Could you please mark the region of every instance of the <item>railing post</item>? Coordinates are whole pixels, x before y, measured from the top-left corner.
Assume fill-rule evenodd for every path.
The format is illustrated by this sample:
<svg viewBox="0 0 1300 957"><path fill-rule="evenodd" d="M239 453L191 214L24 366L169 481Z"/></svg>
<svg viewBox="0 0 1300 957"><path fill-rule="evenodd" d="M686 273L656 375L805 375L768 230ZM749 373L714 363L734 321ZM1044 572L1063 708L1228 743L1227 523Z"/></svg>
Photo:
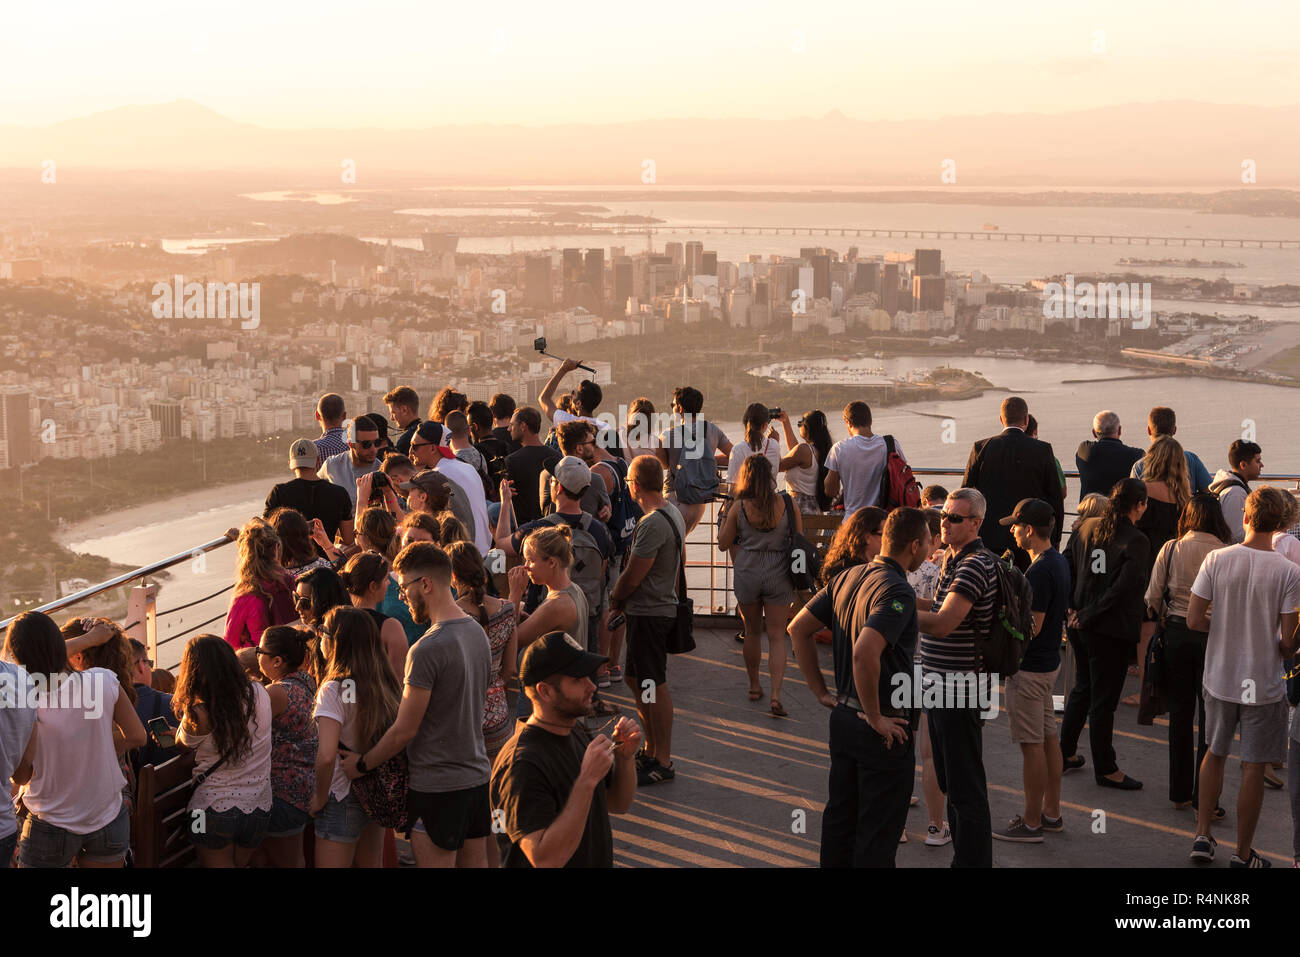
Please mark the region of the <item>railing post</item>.
<svg viewBox="0 0 1300 957"><path fill-rule="evenodd" d="M146 646L150 660L157 662L156 608L157 584L145 583L130 589L126 621L132 625L127 630L128 636L140 641Z"/></svg>

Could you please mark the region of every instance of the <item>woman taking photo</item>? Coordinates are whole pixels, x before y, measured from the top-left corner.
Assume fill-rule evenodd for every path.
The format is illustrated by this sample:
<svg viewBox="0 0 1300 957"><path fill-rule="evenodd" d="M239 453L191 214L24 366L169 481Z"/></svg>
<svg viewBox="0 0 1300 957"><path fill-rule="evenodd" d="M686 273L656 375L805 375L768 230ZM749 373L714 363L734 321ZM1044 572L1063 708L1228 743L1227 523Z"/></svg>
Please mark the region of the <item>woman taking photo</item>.
<svg viewBox="0 0 1300 957"><path fill-rule="evenodd" d="M769 463L774 491L776 487L776 476L781 467L780 447L766 404L752 403L746 408L742 421L745 432L744 440L735 444L730 451L727 475L727 480L732 489L734 499L742 464L750 457L757 455L765 457Z"/></svg>
<svg viewBox="0 0 1300 957"><path fill-rule="evenodd" d="M1148 540L1136 526L1147 507L1147 491L1143 481L1129 478L1115 484L1102 516L1083 521L1069 543L1067 557L1075 585L1068 606L1067 619L1076 625L1080 644L1090 664L1072 690L1061 729L1062 754L1073 756L1085 717L1088 721L1095 779L1100 786L1129 790L1139 789L1143 784L1118 769L1112 738L1115 711L1120 699L1130 654L1138 643L1144 614L1150 550ZM1082 766L1081 756L1065 761L1065 769Z"/></svg>
<svg viewBox="0 0 1300 957"><path fill-rule="evenodd" d="M238 534L238 552L235 587L225 626L225 639L232 648L255 647L263 631L272 625L289 624L294 620L292 595L294 582L281 565L281 542L274 529L264 520L255 518L246 523Z"/></svg>
<svg viewBox="0 0 1300 957"><path fill-rule="evenodd" d="M245 867L267 833L272 809L271 758L272 713L269 695L263 685L249 680L231 645L214 635L198 635L187 644L178 671L173 707L180 720L176 743L196 750L195 770L207 777L193 791L188 804L189 838L195 844L201 866L216 868Z"/></svg>
<svg viewBox="0 0 1300 957"><path fill-rule="evenodd" d="M787 413L783 409L780 418L789 452L780 462L780 468L784 472L788 489L799 511L803 514L818 514L830 510L831 502L824 489L825 467L824 463L833 443L829 432L825 414L819 410L808 412L798 422L799 436L797 440Z"/></svg>
<svg viewBox="0 0 1300 957"><path fill-rule="evenodd" d="M395 674L404 674L406 657L409 646L406 633L398 620L377 609L389 588L391 567L388 560L376 552L367 551L352 556L339 574L351 598L352 606L368 611L379 630L381 641Z"/></svg>
<svg viewBox="0 0 1300 957"><path fill-rule="evenodd" d="M721 552L734 547L734 590L744 626L743 656L749 681L749 700L758 701L763 694L759 678L764 627L768 636L771 689L770 712L775 716L788 716L780 700L786 663L786 632L795 595L791 575L790 534L803 532L801 518L789 499L776 493L771 461L764 455L752 455L741 464L732 502L718 536L718 547Z"/></svg>
<svg viewBox="0 0 1300 957"><path fill-rule="evenodd" d="M1169 799L1177 809L1196 805L1199 764L1207 751L1202 683L1207 633L1190 629L1185 621L1191 587L1204 559L1209 552L1232 544L1232 537L1215 494L1201 493L1192 496L1180 515L1176 537L1165 543L1158 552L1144 597L1152 618L1163 622L1164 660L1164 685L1169 707ZM1143 627L1147 641L1156 628L1154 621ZM1199 731L1193 742L1193 720Z"/></svg>
<svg viewBox="0 0 1300 957"><path fill-rule="evenodd" d="M582 648L586 649L589 612L587 600L580 586L571 580L569 571L573 563L572 529L566 524L535 528L523 541L523 564L510 569L508 573L508 601L515 609L514 627L516 643L519 655L536 639L553 631L563 631L573 637ZM523 597L529 581L546 589L544 600L527 619L520 621ZM533 713L528 695L520 694L516 713L522 722Z"/></svg>
<svg viewBox="0 0 1300 957"><path fill-rule="evenodd" d="M326 614L322 629L325 662L324 679L317 694L315 712L318 735L314 793L310 809L315 818L315 866L319 868L381 867L385 828L368 818L338 759L341 750L363 753L375 745L395 719L403 688L385 653L374 620L366 611L356 608L335 608Z"/></svg>
<svg viewBox="0 0 1300 957"><path fill-rule="evenodd" d="M23 667L37 688L35 726L11 778L15 784L28 786L22 798L28 812L23 822L17 852L19 867L63 868L75 859L81 868L121 868L130 842L130 815L122 798L126 782L119 762L124 751L145 745L146 731L114 672L96 667L74 672L68 661L66 641L54 621L40 612L25 612L9 625L4 646L4 658ZM110 639L113 629L98 622L85 635L87 646Z"/></svg>
<svg viewBox="0 0 1300 957"><path fill-rule="evenodd" d="M269 682L266 686L272 713L271 759L272 808L267 833L262 845L268 867L304 868L302 834L311 818L310 807L315 781L315 765L318 735L313 713L316 682L305 668L310 633L288 626L277 626L266 630L257 649L260 670Z"/></svg>

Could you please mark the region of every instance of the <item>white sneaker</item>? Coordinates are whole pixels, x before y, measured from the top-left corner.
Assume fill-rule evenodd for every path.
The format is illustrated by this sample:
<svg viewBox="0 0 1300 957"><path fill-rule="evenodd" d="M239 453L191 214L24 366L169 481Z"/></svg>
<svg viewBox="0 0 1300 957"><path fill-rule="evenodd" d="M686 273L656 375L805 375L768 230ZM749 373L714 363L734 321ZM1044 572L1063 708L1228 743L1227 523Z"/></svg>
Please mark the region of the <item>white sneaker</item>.
<svg viewBox="0 0 1300 957"><path fill-rule="evenodd" d="M943 846L951 843L952 839L948 823L944 821L941 829L933 825L928 825L928 834L924 843L928 846Z"/></svg>

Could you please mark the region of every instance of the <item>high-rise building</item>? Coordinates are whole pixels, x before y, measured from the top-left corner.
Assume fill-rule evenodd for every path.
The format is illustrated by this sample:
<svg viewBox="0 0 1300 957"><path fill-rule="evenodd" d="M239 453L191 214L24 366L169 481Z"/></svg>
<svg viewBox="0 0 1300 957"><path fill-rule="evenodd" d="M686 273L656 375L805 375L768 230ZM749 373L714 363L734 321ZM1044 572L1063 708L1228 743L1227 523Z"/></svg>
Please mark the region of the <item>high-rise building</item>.
<svg viewBox="0 0 1300 957"><path fill-rule="evenodd" d="M527 306L542 309L550 309L553 305L553 294L551 272L551 256L527 256L525 272L525 302Z"/></svg>
<svg viewBox="0 0 1300 957"><path fill-rule="evenodd" d="M583 281L590 287L597 313L603 309L604 299L604 248L589 248L586 253L583 276Z"/></svg>
<svg viewBox="0 0 1300 957"><path fill-rule="evenodd" d="M683 244L679 242L670 242L665 244L664 256L668 257L668 260L671 264L681 266L684 261Z"/></svg>
<svg viewBox="0 0 1300 957"><path fill-rule="evenodd" d="M702 242L696 241L688 241L685 245L685 261L686 273L687 279L701 271L703 254L703 246Z"/></svg>
<svg viewBox="0 0 1300 957"><path fill-rule="evenodd" d="M857 294L878 292L880 277L880 264L875 262L859 262L854 264L854 293Z"/></svg>
<svg viewBox="0 0 1300 957"><path fill-rule="evenodd" d="M799 255L800 258L805 260L810 261L818 254L818 247L801 247Z"/></svg>
<svg viewBox="0 0 1300 957"><path fill-rule="evenodd" d="M913 276L912 293L912 307L916 310L942 310L945 296L945 283L942 276L931 274L918 274Z"/></svg>
<svg viewBox="0 0 1300 957"><path fill-rule="evenodd" d="M817 254L811 257L811 263L813 271L813 284L812 295L814 299L830 299L830 256L823 254Z"/></svg>
<svg viewBox="0 0 1300 957"><path fill-rule="evenodd" d="M897 262L885 262L883 266L880 291L881 307L892 317L896 314L899 308L899 266Z"/></svg>
<svg viewBox="0 0 1300 957"><path fill-rule="evenodd" d="M635 295L634 276L634 265L632 260L625 257L613 263L613 280L614 294L611 304L612 310L620 314L625 312L628 299Z"/></svg>
<svg viewBox="0 0 1300 957"><path fill-rule="evenodd" d="M150 418L160 424L160 438L164 440L177 439L181 438L181 428L182 410L180 402L170 401L151 401L149 405Z"/></svg>
<svg viewBox="0 0 1300 957"><path fill-rule="evenodd" d="M0 467L15 468L36 460L31 424L31 395L28 391L7 390L0 395Z"/></svg>
<svg viewBox="0 0 1300 957"><path fill-rule="evenodd" d="M562 253L562 271L563 305L568 306L573 304L573 289L576 284L582 281L583 268L582 251L576 248L565 248Z"/></svg>
<svg viewBox="0 0 1300 957"><path fill-rule="evenodd" d="M707 276L717 276L717 269L718 263L716 251L706 251L702 253L702 261L700 273Z"/></svg>
<svg viewBox="0 0 1300 957"><path fill-rule="evenodd" d="M935 249L916 249L914 256L914 276L942 276L941 263L941 250Z"/></svg>

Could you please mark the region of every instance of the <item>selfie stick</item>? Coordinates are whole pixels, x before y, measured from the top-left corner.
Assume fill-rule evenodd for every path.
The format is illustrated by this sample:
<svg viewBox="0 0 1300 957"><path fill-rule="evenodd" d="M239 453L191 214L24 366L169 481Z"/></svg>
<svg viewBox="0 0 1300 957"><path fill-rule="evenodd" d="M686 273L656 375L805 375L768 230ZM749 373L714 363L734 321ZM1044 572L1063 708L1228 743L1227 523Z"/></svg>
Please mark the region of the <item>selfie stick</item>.
<svg viewBox="0 0 1300 957"><path fill-rule="evenodd" d="M544 350L539 350L540 354L544 356L564 361L563 357L552 354ZM576 367L578 368L595 374L596 370L579 362Z"/></svg>

